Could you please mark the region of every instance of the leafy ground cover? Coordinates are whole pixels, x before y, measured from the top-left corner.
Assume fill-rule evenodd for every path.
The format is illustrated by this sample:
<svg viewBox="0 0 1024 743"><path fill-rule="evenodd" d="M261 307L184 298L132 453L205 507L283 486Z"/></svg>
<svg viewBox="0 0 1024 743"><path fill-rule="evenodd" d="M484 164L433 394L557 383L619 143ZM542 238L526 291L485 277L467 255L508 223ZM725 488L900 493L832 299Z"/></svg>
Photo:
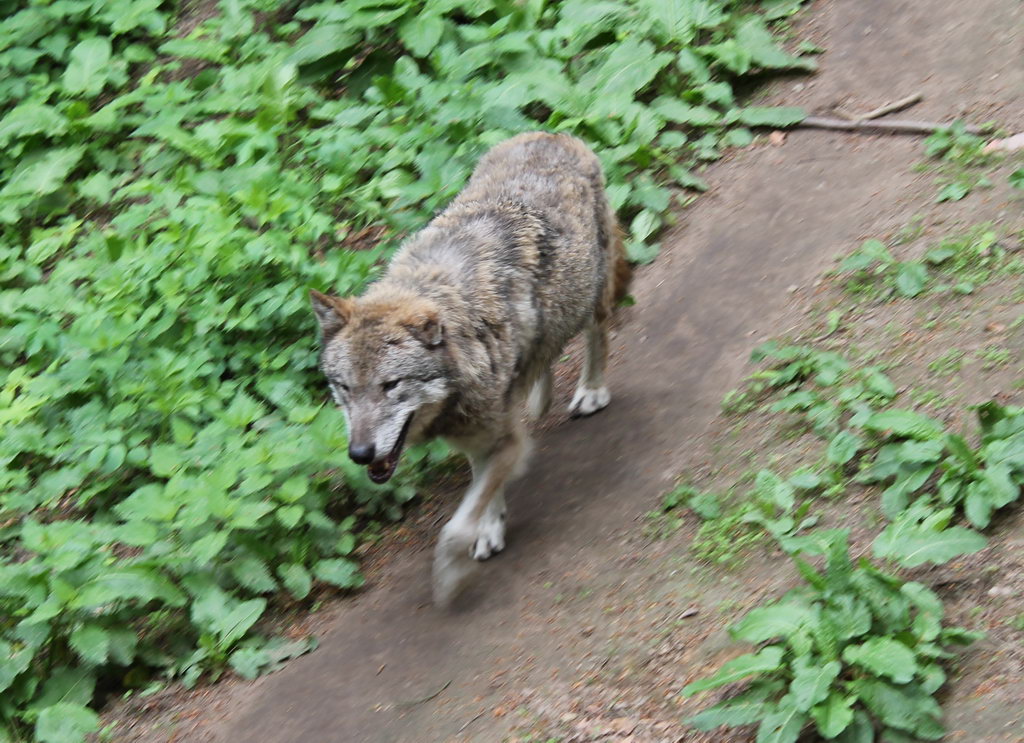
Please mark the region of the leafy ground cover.
<svg viewBox="0 0 1024 743"><path fill-rule="evenodd" d="M999 575L1001 568L999 527L1022 496L1022 410L1014 405L1021 384L1011 360L1021 358L1019 274L1022 224L1014 217L926 238L918 216L885 242L871 239L843 259L831 276L832 288L813 308L820 319L789 343L771 342L757 349L751 359L762 367L723 400L723 410L735 423L735 447L750 440L744 429L772 430L749 460L757 474L742 474L722 497L692 481L667 496L663 507L672 514L685 505L702 520L692 550L701 559L733 566L758 543L766 541L794 558L803 584L783 599L751 610L732 630L732 637L759 649L723 664L716 674L686 686L684 695L730 686L718 703L689 719L699 729L757 724L757 740L794 741L811 728L820 738L852 741L932 739L946 735L935 694L958 663L933 641L942 634L943 595L904 577L910 569L921 579L938 569L970 565L976 574ZM1017 602L1010 601L987 626L1000 639L987 641L990 663L995 648L1020 649L1013 632ZM882 601L900 617L851 609L857 601ZM960 598L957 616L975 625L982 607L965 609ZM840 633L829 623L837 601L846 606ZM866 556L853 568L846 543L855 532L858 553ZM971 642L981 636L977 632L951 628L949 637ZM824 556L822 571L803 559L805 555ZM899 679L885 663L901 657ZM989 596L1011 596L1013 591L998 587ZM955 132L946 138L947 149L959 141ZM890 318L883 330L873 316ZM818 523L845 528L817 530ZM879 590L871 600L859 592ZM949 349L936 359L933 349ZM936 673L916 673L927 665Z"/></svg>
<svg viewBox="0 0 1024 743"><path fill-rule="evenodd" d="M799 0L750 5L718 0L528 3L388 0L287 4L255 0L177 6L157 0L21 2L0 23L0 427L0 738L73 742L98 727L94 708L112 693L143 687L154 675L193 683L228 666L250 677L311 646L261 638L256 629L270 606L309 601L321 584L356 589L362 580L354 556L365 520L395 516L416 491L418 473L444 453L422 450L392 488L375 488L346 460L342 421L319 389L306 287L355 291L371 278L397 240L455 194L484 148L516 132L539 127L581 135L597 149L608 174L610 196L629 226L631 257L640 262L655 257L654 237L675 197L705 186L689 168L751 138L749 127L793 123L801 111L740 105L732 86L737 77L766 70L809 69L814 63L781 49L766 25L797 10Z"/></svg>

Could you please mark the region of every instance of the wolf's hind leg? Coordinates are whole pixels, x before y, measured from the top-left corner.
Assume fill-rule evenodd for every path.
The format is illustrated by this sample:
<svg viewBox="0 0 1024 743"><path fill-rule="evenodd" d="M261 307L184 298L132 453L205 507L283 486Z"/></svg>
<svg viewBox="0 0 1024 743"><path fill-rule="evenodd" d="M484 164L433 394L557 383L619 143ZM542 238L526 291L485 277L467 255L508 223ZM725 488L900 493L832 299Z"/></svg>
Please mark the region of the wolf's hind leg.
<svg viewBox="0 0 1024 743"><path fill-rule="evenodd" d="M580 417L590 415L604 408L609 404L611 397L604 378L608 352L608 319L594 320L588 327L586 333L586 355L579 383L569 407L569 412L572 417Z"/></svg>
<svg viewBox="0 0 1024 743"><path fill-rule="evenodd" d="M538 420L548 413L552 399L553 377L552 369L548 366L534 383L529 395L527 404L529 414L532 420Z"/></svg>
<svg viewBox="0 0 1024 743"><path fill-rule="evenodd" d="M484 560L504 549L506 516L504 486L516 474L525 457L527 442L521 423L516 421L508 432L482 454L470 453L473 472L473 481L452 518L441 531L435 552L434 573L434 598L439 607L447 605L464 586L473 569L474 561Z"/></svg>

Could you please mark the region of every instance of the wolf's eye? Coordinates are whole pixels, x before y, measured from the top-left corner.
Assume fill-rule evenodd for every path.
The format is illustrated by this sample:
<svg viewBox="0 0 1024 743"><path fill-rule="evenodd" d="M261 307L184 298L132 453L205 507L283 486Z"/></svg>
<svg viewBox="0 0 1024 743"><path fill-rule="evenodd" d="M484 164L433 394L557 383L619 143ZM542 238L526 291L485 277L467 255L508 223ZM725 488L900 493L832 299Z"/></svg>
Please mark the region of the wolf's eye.
<svg viewBox="0 0 1024 743"><path fill-rule="evenodd" d="M386 382L382 384L382 388L385 393L390 391L396 388L401 381L400 379L398 380L393 380Z"/></svg>

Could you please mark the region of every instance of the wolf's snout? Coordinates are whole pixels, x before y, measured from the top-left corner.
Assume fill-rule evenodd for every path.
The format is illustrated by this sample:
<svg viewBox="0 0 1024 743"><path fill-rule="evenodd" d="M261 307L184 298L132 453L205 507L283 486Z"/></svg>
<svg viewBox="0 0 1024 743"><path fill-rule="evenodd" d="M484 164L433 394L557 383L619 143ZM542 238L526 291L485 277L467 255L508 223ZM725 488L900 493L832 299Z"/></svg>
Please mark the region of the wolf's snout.
<svg viewBox="0 0 1024 743"><path fill-rule="evenodd" d="M375 447L373 443L366 444L350 443L348 451L350 459L354 462L361 465L368 465L375 459Z"/></svg>

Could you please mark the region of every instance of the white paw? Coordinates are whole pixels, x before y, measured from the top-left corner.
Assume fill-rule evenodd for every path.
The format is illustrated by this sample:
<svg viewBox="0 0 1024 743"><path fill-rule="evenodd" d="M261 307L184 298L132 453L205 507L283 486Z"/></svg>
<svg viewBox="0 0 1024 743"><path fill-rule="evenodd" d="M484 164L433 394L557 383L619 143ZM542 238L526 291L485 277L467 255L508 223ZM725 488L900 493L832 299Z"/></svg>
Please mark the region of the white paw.
<svg viewBox="0 0 1024 743"><path fill-rule="evenodd" d="M475 541L471 553L474 560L483 561L503 550L505 546L505 513L493 509L484 515L479 524Z"/></svg>
<svg viewBox="0 0 1024 743"><path fill-rule="evenodd" d="M441 608L447 607L469 582L476 564L471 558L470 553L474 543L474 536L462 530L452 529L450 523L441 532L435 551L433 578L434 603Z"/></svg>
<svg viewBox="0 0 1024 743"><path fill-rule="evenodd" d="M590 415L604 408L609 404L611 397L607 387L602 387L595 389L580 387L576 391L569 407L569 412L572 417L581 417Z"/></svg>
<svg viewBox="0 0 1024 743"><path fill-rule="evenodd" d="M544 417L549 410L552 398L552 382L549 372L546 376L542 376L532 387L528 397L527 407L529 415L532 420L538 420Z"/></svg>

